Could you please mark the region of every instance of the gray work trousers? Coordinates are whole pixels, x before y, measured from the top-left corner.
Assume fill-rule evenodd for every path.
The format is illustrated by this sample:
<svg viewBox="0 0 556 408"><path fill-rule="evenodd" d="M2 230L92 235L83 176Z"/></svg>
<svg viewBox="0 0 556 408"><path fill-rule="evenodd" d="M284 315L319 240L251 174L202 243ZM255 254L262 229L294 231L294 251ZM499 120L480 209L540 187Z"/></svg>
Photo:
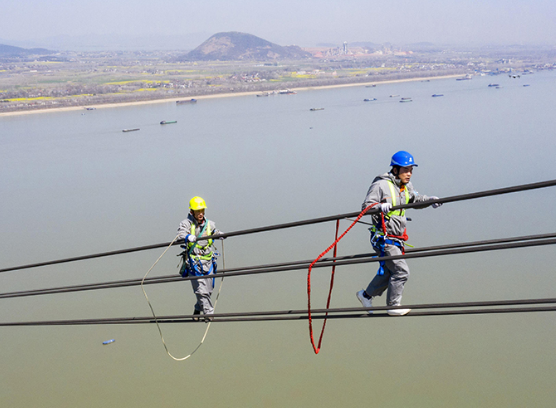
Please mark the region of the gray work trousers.
<svg viewBox="0 0 556 408"><path fill-rule="evenodd" d="M384 275L376 275L367 287L366 292L370 297L381 296L383 292L387 289L387 297L386 302L387 306L391 306L400 305L405 283L407 282L410 273L406 260L401 259L397 260L388 260L384 262ZM393 256L402 255L401 249L394 245L385 245L384 256ZM375 250L380 256L379 251Z"/></svg>
<svg viewBox="0 0 556 408"><path fill-rule="evenodd" d="M214 314L214 309L211 298L214 286L212 277L209 278L203 279L191 280L191 284L195 295L196 295L197 301L194 307L197 311L203 312L205 314Z"/></svg>

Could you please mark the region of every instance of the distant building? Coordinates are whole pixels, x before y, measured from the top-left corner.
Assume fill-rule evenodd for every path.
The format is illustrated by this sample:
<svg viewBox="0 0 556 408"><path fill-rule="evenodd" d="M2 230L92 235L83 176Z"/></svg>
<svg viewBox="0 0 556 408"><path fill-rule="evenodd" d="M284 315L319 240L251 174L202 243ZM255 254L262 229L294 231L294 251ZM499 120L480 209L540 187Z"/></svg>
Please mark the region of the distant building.
<svg viewBox="0 0 556 408"><path fill-rule="evenodd" d="M346 55L348 54L348 44L349 43L345 42L343 44L343 54Z"/></svg>

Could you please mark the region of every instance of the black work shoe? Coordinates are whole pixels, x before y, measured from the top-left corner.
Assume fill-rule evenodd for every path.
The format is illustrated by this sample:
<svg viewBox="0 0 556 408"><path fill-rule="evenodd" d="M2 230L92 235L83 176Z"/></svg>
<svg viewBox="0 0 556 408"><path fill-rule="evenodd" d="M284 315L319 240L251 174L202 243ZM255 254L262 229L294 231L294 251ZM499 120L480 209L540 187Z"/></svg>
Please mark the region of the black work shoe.
<svg viewBox="0 0 556 408"><path fill-rule="evenodd" d="M208 322L212 322L214 318L213 316L205 316L204 319L204 321L208 323Z"/></svg>
<svg viewBox="0 0 556 408"><path fill-rule="evenodd" d="M191 319L194 321L199 321L199 317L195 317L195 315L200 315L201 313L200 311L195 309L194 312L194 317Z"/></svg>

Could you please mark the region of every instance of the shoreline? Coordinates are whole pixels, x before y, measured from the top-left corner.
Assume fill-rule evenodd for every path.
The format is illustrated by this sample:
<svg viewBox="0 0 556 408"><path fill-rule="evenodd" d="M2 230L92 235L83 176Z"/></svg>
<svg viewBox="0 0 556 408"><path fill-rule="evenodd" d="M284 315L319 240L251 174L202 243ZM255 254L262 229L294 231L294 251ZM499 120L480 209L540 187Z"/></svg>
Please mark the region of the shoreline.
<svg viewBox="0 0 556 408"><path fill-rule="evenodd" d="M317 90L338 88L360 86L388 84L397 83L445 79L461 77L463 74L453 74L451 75L429 77L419 77L393 80L361 82L353 83L329 85L301 87L297 88L287 88L297 92L300 91ZM97 109L136 106L149 104L172 103L181 98L178 96L176 97L143 101L130 102L112 103L93 105L87 105L87 107L93 107ZM85 109L85 106L69 106L67 107L53 108L30 110L15 111L9 112L0 112L0 117L15 116L45 113L75 111L81 111ZM261 94L262 91L250 91L246 92L233 92L209 95L188 96L184 99L198 99L196 100L219 98L246 96Z"/></svg>

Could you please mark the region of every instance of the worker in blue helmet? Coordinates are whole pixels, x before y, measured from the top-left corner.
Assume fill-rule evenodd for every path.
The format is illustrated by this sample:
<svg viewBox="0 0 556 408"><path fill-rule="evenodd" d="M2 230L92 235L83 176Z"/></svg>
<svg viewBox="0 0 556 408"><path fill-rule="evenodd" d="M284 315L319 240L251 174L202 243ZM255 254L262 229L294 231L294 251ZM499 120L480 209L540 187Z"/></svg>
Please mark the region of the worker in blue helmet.
<svg viewBox="0 0 556 408"><path fill-rule="evenodd" d="M390 172L377 176L373 181L362 205L362 210L375 203L380 208L380 212L372 215L373 226L369 228L371 235L371 244L379 257L401 255L405 253L404 244L407 239L406 226L407 220L404 209L397 209L392 212L392 207L412 203L424 203L421 209L430 206L426 202L430 200L438 200L438 197L417 194L410 181L412 176L413 170L417 165L412 155L406 151L398 151L392 156ZM409 267L404 259L382 261L376 276L372 280L366 288L355 294L364 307L368 308L372 307L372 300L387 290L386 306L400 306L405 283L407 282L409 275ZM388 310L389 315L398 316L408 314L411 310L399 308ZM431 207L438 208L442 203L434 202Z"/></svg>
<svg viewBox="0 0 556 408"><path fill-rule="evenodd" d="M212 239L205 239L204 237L222 233L216 227L214 222L205 218L206 203L202 198L197 196L192 198L189 203L189 213L186 219L181 222L178 231L178 238L184 240L184 251L180 254L182 257L182 263L180 269L180 274L182 277L191 276L207 276L202 279L191 280L192 287L197 299L194 309L194 320L196 321L200 319L196 315L204 314L205 321L210 321L211 317L206 315L214 314L214 309L211 297L214 287L214 278L209 276L215 274L217 270L216 255Z"/></svg>

